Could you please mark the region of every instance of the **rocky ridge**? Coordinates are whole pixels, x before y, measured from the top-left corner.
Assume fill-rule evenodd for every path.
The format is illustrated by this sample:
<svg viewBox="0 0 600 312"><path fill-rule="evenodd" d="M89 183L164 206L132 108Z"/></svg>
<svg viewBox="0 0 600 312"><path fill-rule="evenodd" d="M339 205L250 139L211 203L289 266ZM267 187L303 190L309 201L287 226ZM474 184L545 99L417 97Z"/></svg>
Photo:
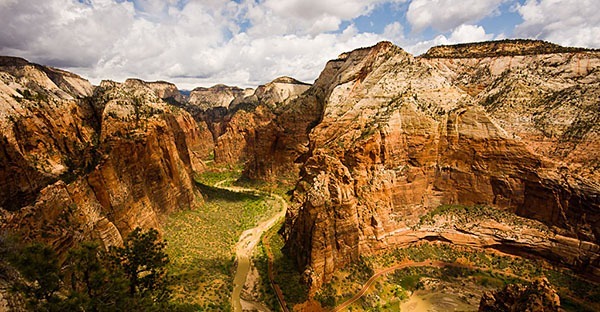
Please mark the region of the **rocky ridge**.
<svg viewBox="0 0 600 312"><path fill-rule="evenodd" d="M594 51L594 49L571 47L565 47L549 42L537 40L523 39L505 39L496 41L458 44L454 45L444 45L432 47L424 54L420 56L426 58L473 58L490 57L507 56L530 55L552 54L561 53L571 53L589 51Z"/></svg>
<svg viewBox="0 0 600 312"><path fill-rule="evenodd" d="M513 56L480 54L481 44L468 54L460 47L445 56L416 58L390 43L383 42L373 47L352 51L329 63L308 94L320 92L315 107L323 107L320 121L310 132L306 157L294 196L298 203L286 219L287 244L315 289L330 278L333 271L364 255L400 246L408 242L428 238L427 229L411 230L423 215L442 204L484 205L540 221L549 226L554 234L536 234L541 241L557 235L548 248L554 260L598 274L598 240L600 229L600 187L597 167L598 153L597 107L599 52L593 51L521 55ZM495 243L487 244L485 230L471 232L469 240L456 239L455 243L499 248L507 242L506 238L494 239ZM498 50L504 43L492 42L484 50ZM454 232L450 223L435 230ZM540 246L540 254L549 254Z"/></svg>
<svg viewBox="0 0 600 312"><path fill-rule="evenodd" d="M0 61L0 123L3 143L0 157L2 229L11 228L18 231L27 239L41 240L51 244L60 254L81 240L98 239L107 246L120 244L123 236L137 226L158 228L162 216L170 211L195 207L202 198L193 186L192 171L203 169L200 160L206 152L201 145L201 133L194 120L187 112L167 104L161 98L175 95L172 83L147 83L133 79L121 83L103 81L99 87L94 87L85 80L73 74L29 63L25 60L5 57Z"/></svg>

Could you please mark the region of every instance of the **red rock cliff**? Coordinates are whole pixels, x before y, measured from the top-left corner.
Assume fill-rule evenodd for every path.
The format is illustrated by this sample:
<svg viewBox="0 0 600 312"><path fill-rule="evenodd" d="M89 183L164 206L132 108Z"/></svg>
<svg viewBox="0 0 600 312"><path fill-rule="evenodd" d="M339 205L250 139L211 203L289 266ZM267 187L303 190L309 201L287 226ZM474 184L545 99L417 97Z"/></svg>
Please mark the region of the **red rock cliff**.
<svg viewBox="0 0 600 312"><path fill-rule="evenodd" d="M525 55L485 55L417 58L384 41L376 46L342 54L338 60L331 61L308 94L317 94L314 107L323 107L322 118L309 134L309 145L295 194L297 208L290 211L286 220L287 244L315 288L329 279L334 270L356 260L359 256L395 247L427 237L452 240L456 243L500 248L507 240L479 228L467 237L447 224L445 228L414 230L420 217L441 204L485 205L543 222L552 228L552 234L539 234L549 243L539 244L538 254L574 266L585 267L596 275L599 266L600 202L598 103L600 52L559 53L548 51ZM510 245L536 251L536 243L516 237ZM486 49L498 49L496 42Z"/></svg>
<svg viewBox="0 0 600 312"><path fill-rule="evenodd" d="M202 169L201 158L207 156L197 124L187 112L163 102L160 97L173 95L172 85L162 83L148 84L138 80L128 80L124 83L104 82L96 89L83 79L72 74L32 64L20 59L4 58L0 64L0 124L2 128L2 146L0 152L0 205L2 209L1 227L18 229L28 238L45 240L61 251L84 239L99 238L107 245L120 244L122 236L137 226L157 228L163 215L172 210L194 208L202 197L193 187L192 171Z"/></svg>

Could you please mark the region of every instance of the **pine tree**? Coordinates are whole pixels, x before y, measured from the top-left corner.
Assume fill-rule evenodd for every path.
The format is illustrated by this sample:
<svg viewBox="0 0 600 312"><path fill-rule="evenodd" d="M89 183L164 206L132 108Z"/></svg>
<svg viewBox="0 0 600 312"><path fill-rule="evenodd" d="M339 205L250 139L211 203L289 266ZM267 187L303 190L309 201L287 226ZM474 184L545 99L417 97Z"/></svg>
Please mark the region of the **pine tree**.
<svg viewBox="0 0 600 312"><path fill-rule="evenodd" d="M16 281L14 286L16 290L22 293L27 300L28 307L37 311L43 311L48 310L48 306L60 300L56 295L60 289L61 281L61 276L58 258L53 249L46 245L38 243L34 243L24 247L16 253L12 255L12 263L19 271L24 280Z"/></svg>
<svg viewBox="0 0 600 312"><path fill-rule="evenodd" d="M70 288L69 297L66 299L72 310L97 311L107 311L124 310L128 303L127 292L127 281L119 268L112 269L105 253L98 243L94 242L84 242L77 248L70 250L66 265L70 274L68 274Z"/></svg>
<svg viewBox="0 0 600 312"><path fill-rule="evenodd" d="M129 295L132 297L151 298L153 302L165 302L169 297L167 272L166 266L169 262L169 258L165 251L166 243L159 240L158 230L153 229L143 232L141 228L135 228L129 235L125 241L123 247L111 247L110 252L113 262L122 267L125 275L129 282Z"/></svg>

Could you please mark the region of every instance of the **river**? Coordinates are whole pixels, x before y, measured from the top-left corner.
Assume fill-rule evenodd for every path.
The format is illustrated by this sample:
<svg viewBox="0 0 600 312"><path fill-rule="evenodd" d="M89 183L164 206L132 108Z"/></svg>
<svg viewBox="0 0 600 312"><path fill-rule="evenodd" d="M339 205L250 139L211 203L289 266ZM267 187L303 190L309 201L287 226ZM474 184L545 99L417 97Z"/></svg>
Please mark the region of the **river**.
<svg viewBox="0 0 600 312"><path fill-rule="evenodd" d="M254 189L238 187L227 187L219 186L225 181L221 181L214 186L234 192L239 192L266 195L277 199L281 205L281 209L274 215L268 219L261 222L255 227L247 230L243 232L235 246L236 259L237 265L236 271L234 277L234 286L231 298L231 302L234 312L242 312L242 305L251 306L256 309L268 311L256 303L245 301L241 298L241 293L251 267L251 258L254 250L261 238L262 234L277 223L277 221L284 217L287 209L287 204L284 199L280 196L272 194L267 194Z"/></svg>

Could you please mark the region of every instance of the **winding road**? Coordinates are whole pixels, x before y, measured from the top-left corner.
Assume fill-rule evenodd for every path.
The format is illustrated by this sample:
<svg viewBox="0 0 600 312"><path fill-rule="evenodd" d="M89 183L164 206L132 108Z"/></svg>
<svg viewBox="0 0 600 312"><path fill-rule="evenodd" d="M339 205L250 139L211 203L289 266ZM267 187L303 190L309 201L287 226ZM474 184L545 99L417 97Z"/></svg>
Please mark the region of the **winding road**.
<svg viewBox="0 0 600 312"><path fill-rule="evenodd" d="M244 193L271 197L277 199L281 205L281 209L274 215L268 219L261 222L255 227L247 230L243 232L235 246L237 267L234 277L234 286L231 298L231 302L234 312L242 312L242 304L252 307L260 311L268 311L258 304L250 301L246 301L241 298L241 293L251 267L251 259L254 249L260 240L263 233L276 224L278 220L284 217L287 210L287 203L281 196L260 191L255 189L231 186L221 186L228 180L223 180L213 186L233 192ZM272 285L273 283L270 273L269 275Z"/></svg>

